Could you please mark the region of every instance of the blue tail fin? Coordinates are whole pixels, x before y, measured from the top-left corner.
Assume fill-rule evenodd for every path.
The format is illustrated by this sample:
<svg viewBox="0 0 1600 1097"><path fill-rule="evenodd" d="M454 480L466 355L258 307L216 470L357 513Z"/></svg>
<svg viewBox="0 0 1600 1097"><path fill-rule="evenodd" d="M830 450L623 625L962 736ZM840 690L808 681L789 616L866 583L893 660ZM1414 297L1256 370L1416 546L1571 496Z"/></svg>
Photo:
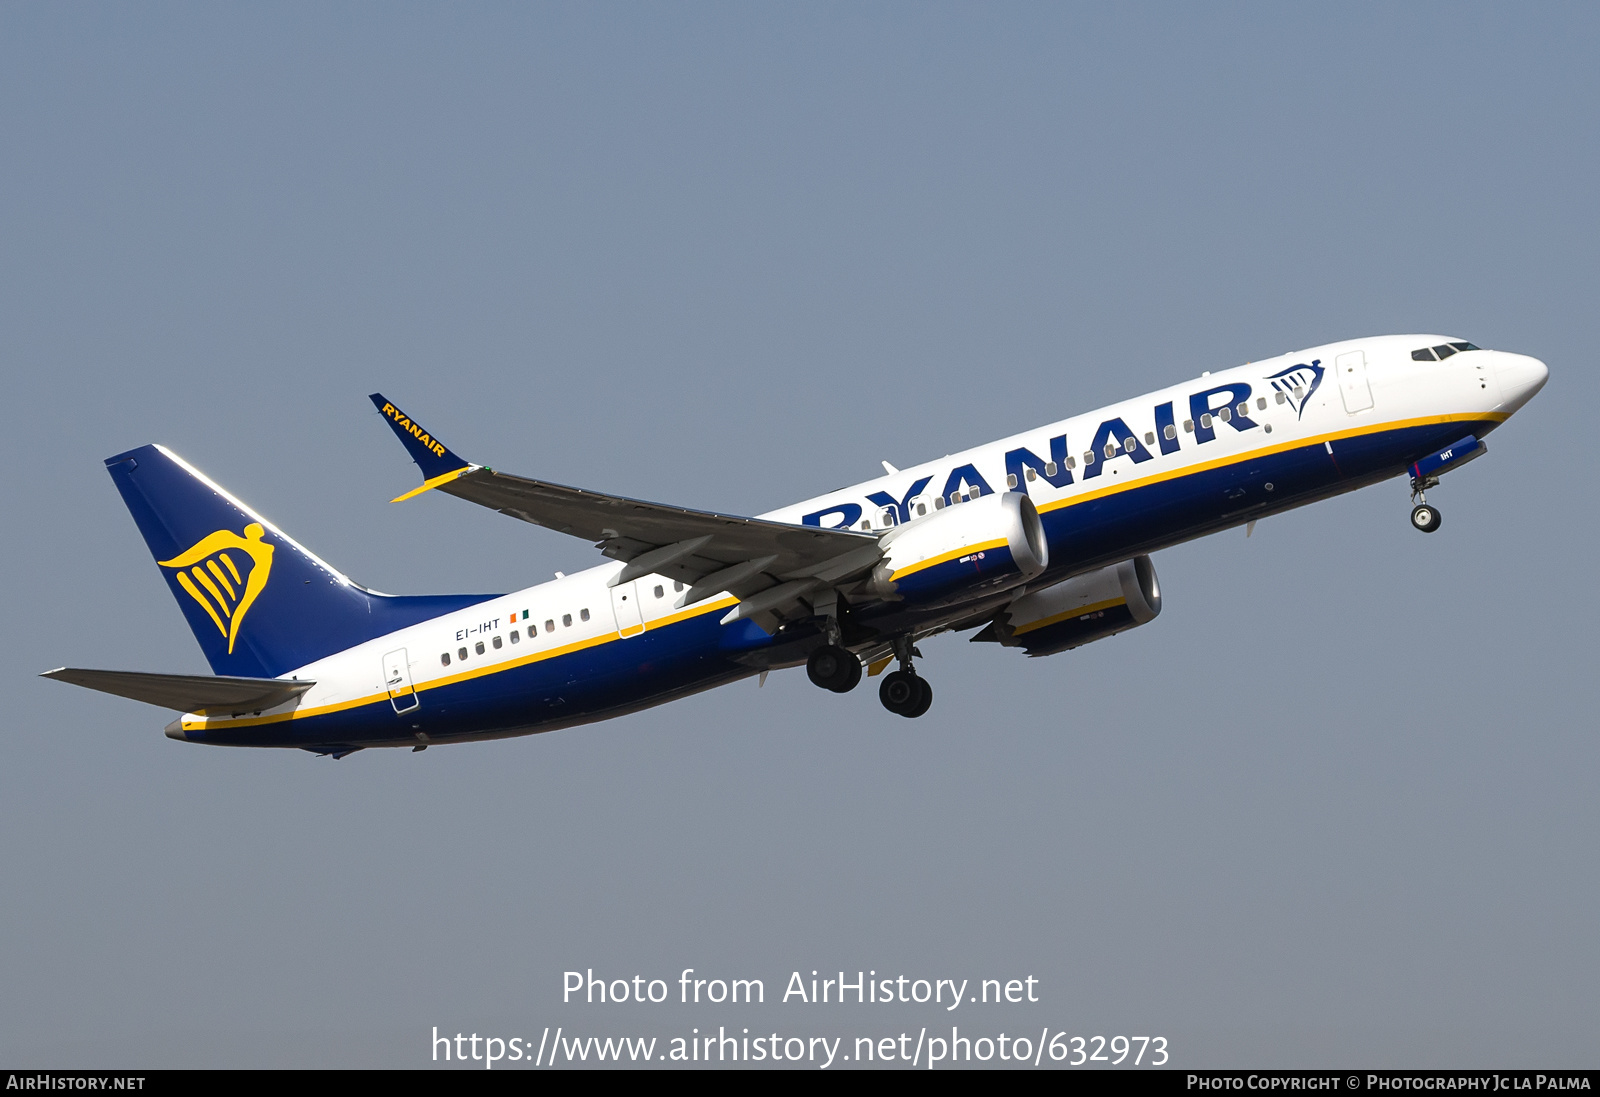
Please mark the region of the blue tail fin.
<svg viewBox="0 0 1600 1097"><path fill-rule="evenodd" d="M271 678L380 635L486 600L493 595L398 597L372 592L352 582L164 447L149 445L106 459L109 471L216 675Z"/></svg>

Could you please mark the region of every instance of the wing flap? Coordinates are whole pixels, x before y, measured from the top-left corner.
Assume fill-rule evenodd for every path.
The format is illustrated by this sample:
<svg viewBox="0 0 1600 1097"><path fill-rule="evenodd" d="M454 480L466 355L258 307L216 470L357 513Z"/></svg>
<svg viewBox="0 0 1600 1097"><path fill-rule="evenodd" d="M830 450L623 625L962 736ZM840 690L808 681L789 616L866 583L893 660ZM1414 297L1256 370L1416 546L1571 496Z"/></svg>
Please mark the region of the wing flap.
<svg viewBox="0 0 1600 1097"><path fill-rule="evenodd" d="M210 715L233 715L273 708L297 697L311 688L316 682L307 680L290 681L260 678L170 674L73 668L57 668L40 676L186 713L192 712Z"/></svg>

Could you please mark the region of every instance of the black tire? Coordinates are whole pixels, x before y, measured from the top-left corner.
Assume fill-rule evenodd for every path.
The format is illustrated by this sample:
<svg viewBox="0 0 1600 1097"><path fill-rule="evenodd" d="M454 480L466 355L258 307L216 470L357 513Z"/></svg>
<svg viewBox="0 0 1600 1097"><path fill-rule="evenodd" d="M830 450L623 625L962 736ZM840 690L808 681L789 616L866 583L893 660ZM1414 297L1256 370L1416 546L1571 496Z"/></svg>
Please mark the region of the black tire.
<svg viewBox="0 0 1600 1097"><path fill-rule="evenodd" d="M843 683L836 691L840 693L848 693L858 686L862 679L864 672L861 663L854 655L850 655L846 663L846 668L848 676Z"/></svg>
<svg viewBox="0 0 1600 1097"><path fill-rule="evenodd" d="M879 690L880 700L884 707L893 713L904 716L911 716L916 705L922 701L922 694L917 676L901 671L893 671L885 676Z"/></svg>
<svg viewBox="0 0 1600 1097"><path fill-rule="evenodd" d="M927 679L918 676L916 680L919 690L917 701L910 711L903 714L910 718L919 717L927 712L931 706L933 698L933 693L931 685Z"/></svg>
<svg viewBox="0 0 1600 1097"><path fill-rule="evenodd" d="M858 659L846 649L832 645L825 645L812 652L807 662L808 676L813 684L831 691L841 693L847 692L859 682L861 675L861 667Z"/></svg>
<svg viewBox="0 0 1600 1097"><path fill-rule="evenodd" d="M1440 513L1436 508L1429 504L1424 503L1416 506L1411 513L1411 521L1414 527L1420 531L1429 533L1437 531L1442 521Z"/></svg>

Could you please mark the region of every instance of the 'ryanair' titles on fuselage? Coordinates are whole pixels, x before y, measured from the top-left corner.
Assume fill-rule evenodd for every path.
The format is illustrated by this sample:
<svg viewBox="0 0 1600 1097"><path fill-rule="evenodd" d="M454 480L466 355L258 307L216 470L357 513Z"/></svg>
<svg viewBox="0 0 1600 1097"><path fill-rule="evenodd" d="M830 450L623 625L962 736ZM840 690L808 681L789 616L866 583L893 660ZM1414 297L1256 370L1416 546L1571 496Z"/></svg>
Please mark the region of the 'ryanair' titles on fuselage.
<svg viewBox="0 0 1600 1097"><path fill-rule="evenodd" d="M1151 445L1164 455L1180 451L1184 434L1192 435L1196 446L1216 441L1218 421L1241 433L1260 427L1248 412L1255 390L1248 380L1234 380L1186 396L1186 417L1179 431L1172 400L1163 401L1151 409L1154 430L1145 432L1143 440L1121 415L1101 421L1081 457L1083 482L1102 476L1111 462L1124 457L1136 466L1153 459ZM937 493L928 491L937 475L918 476L900 499L883 490L865 495L866 502L893 515L894 525L911 521L914 502L923 497L940 506L996 492L972 461L951 468ZM1066 432L1048 439L1048 458L1023 445L1004 451L1005 488L1032 495L1028 484L1039 479L1057 490L1073 483L1080 456L1070 452ZM1266 378L1277 400L1291 405L1299 419L1325 375L1320 358L1278 371ZM852 528L863 519L864 505L846 500L802 515L802 524L832 528Z"/></svg>

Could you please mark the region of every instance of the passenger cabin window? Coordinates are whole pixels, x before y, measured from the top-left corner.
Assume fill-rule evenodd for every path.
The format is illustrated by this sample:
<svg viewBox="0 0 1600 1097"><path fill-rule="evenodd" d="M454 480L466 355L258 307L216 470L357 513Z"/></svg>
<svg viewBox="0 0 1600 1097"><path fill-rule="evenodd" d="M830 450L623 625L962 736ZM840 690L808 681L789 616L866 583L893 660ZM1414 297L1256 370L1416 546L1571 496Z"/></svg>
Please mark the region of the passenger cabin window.
<svg viewBox="0 0 1600 1097"><path fill-rule="evenodd" d="M1285 403L1287 398L1285 394L1281 390L1275 391L1275 402L1280 405Z"/></svg>
<svg viewBox="0 0 1600 1097"><path fill-rule="evenodd" d="M1094 463L1095 459L1094 451L1086 451L1083 455L1083 462L1086 467L1090 466Z"/></svg>
<svg viewBox="0 0 1600 1097"><path fill-rule="evenodd" d="M1116 455L1117 447L1114 442L1107 442L1104 448L1105 456L1110 459Z"/></svg>
<svg viewBox="0 0 1600 1097"><path fill-rule="evenodd" d="M1155 445L1156 439L1154 432L1146 432L1145 441L1147 445Z"/></svg>
<svg viewBox="0 0 1600 1097"><path fill-rule="evenodd" d="M570 627L572 624L572 618L571 614L564 614L562 618L562 623L563 627Z"/></svg>
<svg viewBox="0 0 1600 1097"><path fill-rule="evenodd" d="M1058 472L1058 467L1055 461L1046 462L1045 470L1045 474L1050 477L1056 476ZM1072 459L1068 458L1069 463Z"/></svg>
<svg viewBox="0 0 1600 1097"><path fill-rule="evenodd" d="M860 529L864 531L870 530L871 526L870 520L862 520L860 524Z"/></svg>
<svg viewBox="0 0 1600 1097"><path fill-rule="evenodd" d="M485 653L485 644L481 641L477 641L474 646L474 649L477 654L481 655Z"/></svg>
<svg viewBox="0 0 1600 1097"><path fill-rule="evenodd" d="M468 651L466 647L462 647L458 649L458 659L461 661L465 661L468 656Z"/></svg>
<svg viewBox="0 0 1600 1097"><path fill-rule="evenodd" d="M555 623L553 619L547 619L545 623L545 631L548 633L553 632L555 628Z"/></svg>
<svg viewBox="0 0 1600 1097"><path fill-rule="evenodd" d="M586 608L580 609L580 619L586 622L590 620L590 611Z"/></svg>
<svg viewBox="0 0 1600 1097"><path fill-rule="evenodd" d="M1037 477L1036 471L1031 466L1025 468L1025 478L1029 483L1036 481Z"/></svg>
<svg viewBox="0 0 1600 1097"><path fill-rule="evenodd" d="M502 638L498 635L492 637L492 646L497 650L501 649L503 646Z"/></svg>
<svg viewBox="0 0 1600 1097"><path fill-rule="evenodd" d="M446 652L441 654L441 665L448 666L451 664L451 658L450 653Z"/></svg>
<svg viewBox="0 0 1600 1097"><path fill-rule="evenodd" d="M1175 425L1168 423L1163 429L1163 435L1166 439L1171 440L1175 439L1177 435L1177 429Z"/></svg>
<svg viewBox="0 0 1600 1097"><path fill-rule="evenodd" d="M1194 422L1190 419L1186 419L1183 424L1183 430L1188 433L1192 433L1194 430Z"/></svg>
<svg viewBox="0 0 1600 1097"><path fill-rule="evenodd" d="M1067 470L1072 470L1076 468L1076 458L1068 456L1065 461Z"/></svg>
<svg viewBox="0 0 1600 1097"><path fill-rule="evenodd" d="M1263 397L1258 397L1256 402L1258 410L1266 410L1267 406L1267 400Z"/></svg>
<svg viewBox="0 0 1600 1097"><path fill-rule="evenodd" d="M658 584L654 588L654 594L655 598L660 599L664 597L664 587Z"/></svg>
<svg viewBox="0 0 1600 1097"><path fill-rule="evenodd" d="M1007 487L1013 489L1017 487L1019 482L1017 475L1013 473L1007 475Z"/></svg>
<svg viewBox="0 0 1600 1097"><path fill-rule="evenodd" d="M934 498L934 506L935 510L941 510L947 505L944 496Z"/></svg>
<svg viewBox="0 0 1600 1097"><path fill-rule="evenodd" d="M1217 416L1222 422L1227 423L1231 421L1232 416L1231 409L1227 407L1223 407L1217 412Z"/></svg>
<svg viewBox="0 0 1600 1097"><path fill-rule="evenodd" d="M510 642L513 644L517 644L520 638L519 634L519 630L513 629L510 633Z"/></svg>
<svg viewBox="0 0 1600 1097"><path fill-rule="evenodd" d="M1236 406L1236 414L1242 417L1248 417L1249 408L1248 401L1243 401Z"/></svg>
<svg viewBox="0 0 1600 1097"><path fill-rule="evenodd" d="M1200 423L1201 427L1205 429L1210 429L1212 425L1212 416L1208 413L1201 414Z"/></svg>
<svg viewBox="0 0 1600 1097"><path fill-rule="evenodd" d="M674 581L673 586L674 592L682 592L684 588L682 581Z"/></svg>

